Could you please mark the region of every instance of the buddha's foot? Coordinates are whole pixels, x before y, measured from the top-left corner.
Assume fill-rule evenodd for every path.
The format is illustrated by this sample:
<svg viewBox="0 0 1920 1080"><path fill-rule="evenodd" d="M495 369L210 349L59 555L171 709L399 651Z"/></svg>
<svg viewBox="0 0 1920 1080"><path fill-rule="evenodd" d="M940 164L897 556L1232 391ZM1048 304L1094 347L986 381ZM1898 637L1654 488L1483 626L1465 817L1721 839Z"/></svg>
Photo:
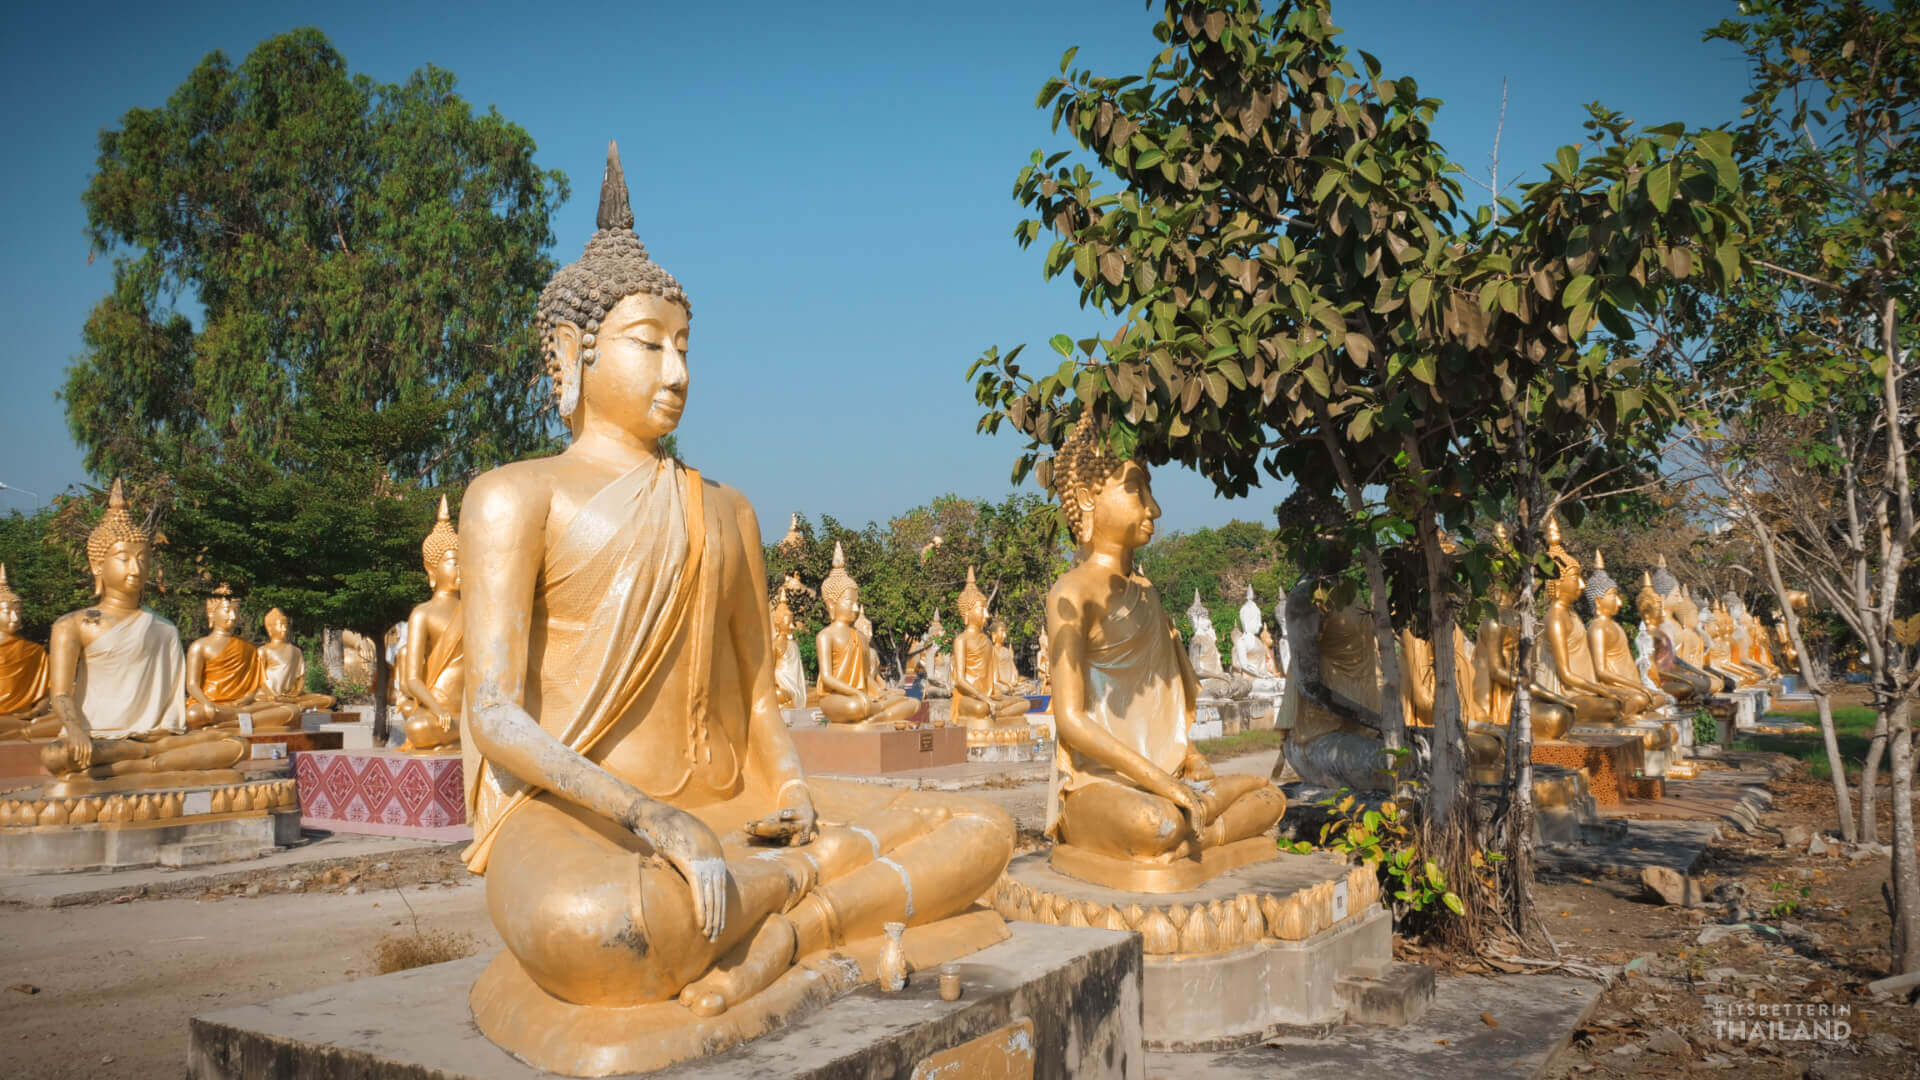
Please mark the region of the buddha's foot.
<svg viewBox="0 0 1920 1080"><path fill-rule="evenodd" d="M765 919L750 938L738 945L709 972L683 989L679 1001L697 1017L713 1017L725 1012L731 1003L741 1001L759 992L792 967L795 958L796 936L792 925L784 916L772 915Z"/></svg>

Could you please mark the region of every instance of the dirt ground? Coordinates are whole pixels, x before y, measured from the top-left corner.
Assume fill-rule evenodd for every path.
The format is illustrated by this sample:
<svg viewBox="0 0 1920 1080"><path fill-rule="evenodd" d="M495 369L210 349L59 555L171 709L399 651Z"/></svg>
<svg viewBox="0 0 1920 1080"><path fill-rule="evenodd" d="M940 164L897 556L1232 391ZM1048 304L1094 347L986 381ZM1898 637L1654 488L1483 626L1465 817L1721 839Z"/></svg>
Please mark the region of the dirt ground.
<svg viewBox="0 0 1920 1080"><path fill-rule="evenodd" d="M1774 804L1755 836L1727 830L1706 857L1704 890L1718 898L1700 910L1664 906L1637 885L1604 879L1551 877L1541 880L1537 900L1566 956L1584 963L1631 968L1606 991L1592 1018L1548 1067L1551 1077L1669 1076L1721 1071L1754 1077L1920 1077L1920 1006L1869 998L1864 984L1885 974L1888 919L1879 891L1887 876L1887 855L1856 851L1817 855L1782 846L1779 830L1799 824L1814 833L1832 825L1831 787L1798 775L1773 782ZM0 1078L177 1077L183 1069L190 1016L372 975L380 943L419 927L453 932L473 953L499 948L486 914L483 885L465 873L450 847L407 855L352 860L315 872L280 870L242 876L208 892L56 909L0 907ZM1827 1027L1844 1018L1846 1037L1827 1041L1737 1037L1713 1023L1744 1019L1751 1029L1759 1005L1828 1010ZM1031 842L1044 814L1044 784L971 791L1010 810ZM1215 764L1222 772L1268 772L1271 751L1233 757ZM1724 926L1730 907L1748 909L1740 922L1766 930Z"/></svg>

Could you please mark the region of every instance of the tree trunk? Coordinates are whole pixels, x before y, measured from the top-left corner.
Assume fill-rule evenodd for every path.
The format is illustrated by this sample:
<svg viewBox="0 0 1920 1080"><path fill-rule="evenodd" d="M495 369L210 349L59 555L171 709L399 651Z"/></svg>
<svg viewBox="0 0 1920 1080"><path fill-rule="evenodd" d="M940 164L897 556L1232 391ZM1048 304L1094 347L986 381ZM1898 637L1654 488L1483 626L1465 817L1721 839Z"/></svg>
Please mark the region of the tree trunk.
<svg viewBox="0 0 1920 1080"><path fill-rule="evenodd" d="M376 645L372 673L373 684L372 691L374 709L373 724L373 740L376 747L383 748L389 744L389 694L391 683L392 669L384 647ZM372 639L377 642L381 639L376 636Z"/></svg>
<svg viewBox="0 0 1920 1080"><path fill-rule="evenodd" d="M1864 764L1860 784L1861 821L1858 839L1864 843L1879 843L1877 816L1877 782L1881 761L1886 751L1889 731L1886 711L1876 710L1876 723Z"/></svg>
<svg viewBox="0 0 1920 1080"><path fill-rule="evenodd" d="M341 629L336 627L324 627L322 635L322 659L324 668L330 680L337 684L345 679L344 658L344 649Z"/></svg>
<svg viewBox="0 0 1920 1080"><path fill-rule="evenodd" d="M1891 975L1920 970L1920 864L1920 852L1916 852L1912 792L1913 761L1911 700L1903 695L1895 699L1887 724L1889 731L1889 766L1891 775L1892 825L1891 892L1892 896Z"/></svg>
<svg viewBox="0 0 1920 1080"><path fill-rule="evenodd" d="M1858 841L1858 831L1852 812L1850 794L1844 761L1837 743L1837 735L1832 714L1830 697L1822 685L1821 692L1815 695L1822 733L1835 792L1837 816L1840 824L1842 839L1850 843Z"/></svg>

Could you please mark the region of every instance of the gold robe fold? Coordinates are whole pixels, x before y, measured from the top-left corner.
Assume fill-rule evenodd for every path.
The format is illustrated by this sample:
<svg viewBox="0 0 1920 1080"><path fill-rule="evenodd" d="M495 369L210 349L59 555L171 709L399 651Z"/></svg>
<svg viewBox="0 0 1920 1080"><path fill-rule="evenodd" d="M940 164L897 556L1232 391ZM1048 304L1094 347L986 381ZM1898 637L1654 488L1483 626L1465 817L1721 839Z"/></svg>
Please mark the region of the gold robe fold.
<svg viewBox="0 0 1920 1080"><path fill-rule="evenodd" d="M257 648L239 637L231 637L221 652L207 658L203 666L201 685L210 700L217 704L226 705L244 701L258 692L264 684L264 664Z"/></svg>
<svg viewBox="0 0 1920 1080"><path fill-rule="evenodd" d="M48 660L45 648L34 642L16 636L0 643L0 714L25 713L34 710L46 699L48 691Z"/></svg>
<svg viewBox="0 0 1920 1080"><path fill-rule="evenodd" d="M559 536L550 536L535 594L526 707L540 726L576 752L596 761L599 743L671 669L665 661L679 643L695 651L693 691L687 716L645 716L640 724L680 727L665 743L678 746L674 759L654 762L649 777L627 777L651 797L669 796L685 784L696 755L705 752L705 658L712 644L702 640L701 602L711 603L704 547L709 527L698 471L670 462L646 463L609 483L582 508ZM471 871L484 874L492 845L503 822L540 790L486 761L469 738L462 741L468 814L476 838L462 855ZM566 621L548 616L549 610L591 612L586 620Z"/></svg>

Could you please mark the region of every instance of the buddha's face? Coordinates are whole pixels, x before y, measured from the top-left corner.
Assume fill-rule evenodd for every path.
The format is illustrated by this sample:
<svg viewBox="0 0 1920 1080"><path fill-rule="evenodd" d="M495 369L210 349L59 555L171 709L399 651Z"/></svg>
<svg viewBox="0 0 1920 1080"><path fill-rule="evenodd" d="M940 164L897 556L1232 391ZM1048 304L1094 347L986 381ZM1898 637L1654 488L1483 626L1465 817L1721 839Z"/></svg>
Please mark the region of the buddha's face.
<svg viewBox="0 0 1920 1080"><path fill-rule="evenodd" d="M1622 608L1622 599L1617 589L1609 589L1596 600L1595 608L1600 615L1607 618L1614 618Z"/></svg>
<svg viewBox="0 0 1920 1080"><path fill-rule="evenodd" d="M23 622L23 607L20 601L0 601L0 635L10 635L17 634Z"/></svg>
<svg viewBox="0 0 1920 1080"><path fill-rule="evenodd" d="M289 632L288 618L283 614L272 614L267 617L264 624L269 640L275 643L285 643Z"/></svg>
<svg viewBox="0 0 1920 1080"><path fill-rule="evenodd" d="M460 589L461 582L457 546L444 553L439 562L429 570L430 583L436 591L450 591Z"/></svg>
<svg viewBox="0 0 1920 1080"><path fill-rule="evenodd" d="M968 630L977 632L982 630L986 624L987 614L984 606L975 606L971 605L961 612L964 625Z"/></svg>
<svg viewBox="0 0 1920 1080"><path fill-rule="evenodd" d="M1664 614L1663 605L1659 598L1651 592L1645 592L1637 598L1637 609L1641 620L1651 626L1661 622Z"/></svg>
<svg viewBox="0 0 1920 1080"><path fill-rule="evenodd" d="M1555 580L1553 596L1556 601L1563 604L1570 604L1580 596L1585 584L1583 576L1569 568L1563 570Z"/></svg>
<svg viewBox="0 0 1920 1080"><path fill-rule="evenodd" d="M238 623L239 615L239 602L236 597L210 597L206 603L206 613L210 627L215 631L230 633Z"/></svg>
<svg viewBox="0 0 1920 1080"><path fill-rule="evenodd" d="M1162 513L1151 492L1148 470L1136 461L1129 460L1105 482L1097 492L1080 496L1081 507L1091 521L1090 538L1095 541L1107 540L1129 551L1148 543L1154 532L1154 522Z"/></svg>
<svg viewBox="0 0 1920 1080"><path fill-rule="evenodd" d="M596 361L581 371L581 398L595 415L614 419L624 430L646 439L657 439L675 430L685 408L689 379L686 357L689 331L689 312L679 304L648 293L635 293L619 301L601 322L596 337Z"/></svg>
<svg viewBox="0 0 1920 1080"><path fill-rule="evenodd" d="M1216 637L1216 632L1211 622L1210 613L1196 610L1190 614L1194 636Z"/></svg>
<svg viewBox="0 0 1920 1080"><path fill-rule="evenodd" d="M997 645L1003 645L1006 643L1008 634L1005 626L996 624L992 630L992 640Z"/></svg>
<svg viewBox="0 0 1920 1080"><path fill-rule="evenodd" d="M151 548L147 544L125 541L117 541L103 559L90 563L90 569L98 582L102 596L111 593L137 600L143 590L151 569Z"/></svg>
<svg viewBox="0 0 1920 1080"><path fill-rule="evenodd" d="M844 594L837 597L827 597L823 589L823 602L830 617L835 623L851 624L857 616L859 609L858 586L846 589Z"/></svg>

